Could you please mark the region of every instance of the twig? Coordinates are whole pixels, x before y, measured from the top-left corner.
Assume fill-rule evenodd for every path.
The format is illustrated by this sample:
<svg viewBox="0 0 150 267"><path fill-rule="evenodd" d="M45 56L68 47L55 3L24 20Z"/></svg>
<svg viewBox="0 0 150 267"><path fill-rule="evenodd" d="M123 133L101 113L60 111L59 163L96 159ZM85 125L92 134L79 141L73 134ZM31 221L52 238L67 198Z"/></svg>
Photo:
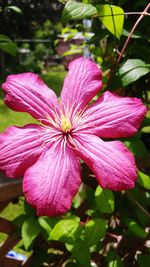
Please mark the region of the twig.
<svg viewBox="0 0 150 267"><path fill-rule="evenodd" d="M146 216L150 218L150 215L147 210L146 211L144 207L143 209L143 207L134 197L129 191L127 191L125 192L127 196L129 196L133 201L143 212Z"/></svg>
<svg viewBox="0 0 150 267"><path fill-rule="evenodd" d="M129 34L129 35L122 49L118 59L117 62L117 64L119 64L122 57L127 46L132 35L139 23L145 15L146 13L147 15L147 12L150 7L150 3L149 3L141 14L137 21L135 23Z"/></svg>

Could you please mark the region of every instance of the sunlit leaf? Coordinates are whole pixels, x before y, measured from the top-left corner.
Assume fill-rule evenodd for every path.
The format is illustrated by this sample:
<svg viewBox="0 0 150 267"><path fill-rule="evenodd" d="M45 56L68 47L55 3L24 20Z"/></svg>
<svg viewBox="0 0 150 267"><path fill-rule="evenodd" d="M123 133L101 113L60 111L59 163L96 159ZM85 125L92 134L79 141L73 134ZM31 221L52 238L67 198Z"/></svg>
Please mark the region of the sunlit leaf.
<svg viewBox="0 0 150 267"><path fill-rule="evenodd" d="M112 213L114 210L114 197L113 192L109 190L103 189L99 186L98 186L95 192L95 198L97 206L100 211L100 212L105 213Z"/></svg>
<svg viewBox="0 0 150 267"><path fill-rule="evenodd" d="M138 178L137 182L143 187L149 190L150 190L150 176L149 176L146 174L140 171L138 173Z"/></svg>
<svg viewBox="0 0 150 267"><path fill-rule="evenodd" d="M25 248L28 249L32 243L35 238L37 237L40 232L41 229L39 223L38 225L38 221L34 218L30 218L26 220L25 220L22 226L22 237Z"/></svg>
<svg viewBox="0 0 150 267"><path fill-rule="evenodd" d="M84 241L86 245L90 247L94 245L101 239L105 237L106 229L107 229L107 225L106 221L102 219L96 219L98 218L90 220L85 224L85 236Z"/></svg>
<svg viewBox="0 0 150 267"><path fill-rule="evenodd" d="M68 243L72 243L76 240L79 239L82 229L82 227L78 221L71 219L62 219L64 220L60 220L54 227L50 234L49 239L50 240L54 240L63 242Z"/></svg>
<svg viewBox="0 0 150 267"><path fill-rule="evenodd" d="M65 20L76 20L80 19L89 18L97 14L97 10L93 5L89 4L79 3L72 0L69 0L66 4L63 11L62 18Z"/></svg>
<svg viewBox="0 0 150 267"><path fill-rule="evenodd" d="M106 4L104 5L99 5L97 6L98 12L99 17L101 21L105 26L116 38L120 39L122 33L124 21L124 12L122 8L117 6Z"/></svg>
<svg viewBox="0 0 150 267"><path fill-rule="evenodd" d="M18 7L16 6L7 6L5 10L8 9L15 11L14 12L22 14L22 10Z"/></svg>
<svg viewBox="0 0 150 267"><path fill-rule="evenodd" d="M67 247L68 251L70 251L76 260L83 266L89 267L91 266L90 263L90 251L88 246L85 246L85 243L81 240L79 240L79 241L73 244L74 245L66 244L66 249Z"/></svg>
<svg viewBox="0 0 150 267"><path fill-rule="evenodd" d="M146 233L146 231L136 222L130 219L126 219L125 222L129 230L135 235L143 239L145 239L147 237L148 233Z"/></svg>

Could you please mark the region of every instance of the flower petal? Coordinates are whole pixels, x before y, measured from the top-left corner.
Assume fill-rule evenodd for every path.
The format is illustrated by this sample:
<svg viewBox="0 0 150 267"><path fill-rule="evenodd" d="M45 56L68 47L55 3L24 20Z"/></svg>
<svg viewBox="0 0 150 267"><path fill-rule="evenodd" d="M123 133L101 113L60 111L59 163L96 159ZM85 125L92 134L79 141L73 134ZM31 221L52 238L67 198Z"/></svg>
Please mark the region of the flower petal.
<svg viewBox="0 0 150 267"><path fill-rule="evenodd" d="M92 60L84 58L85 57L81 57L69 63L69 70L68 74L65 79L63 88L61 94L61 102L66 105L64 106L71 107L77 107L77 111L85 107L88 103L98 92L101 88L102 87L101 76L101 72L97 66Z"/></svg>
<svg viewBox="0 0 150 267"><path fill-rule="evenodd" d="M128 189L133 188L137 177L135 162L134 158L130 151L126 148L124 144L119 141L115 141L105 142L98 137L90 135L80 134L74 138L76 145L76 151L78 155L88 166L91 169L99 183L103 188L108 188L112 190L124 190Z"/></svg>
<svg viewBox="0 0 150 267"><path fill-rule="evenodd" d="M88 107L85 112L84 115L87 119L86 123L85 130L91 134L95 134L101 137L108 138L112 138L129 137L135 134L140 126L143 120L147 110L143 104L140 99L136 98L127 97L123 97L113 94L109 92L106 92L93 104Z"/></svg>
<svg viewBox="0 0 150 267"><path fill-rule="evenodd" d="M62 145L59 144L51 146L47 151L43 153L36 163L30 168L26 172L24 178L24 183L23 188L25 196L27 200L31 205L37 209L37 215L57 216L66 212L70 209L72 202L73 197L74 197L78 190L81 182L80 175L80 165L79 161L74 152L71 148L67 146L63 149Z"/></svg>
<svg viewBox="0 0 150 267"><path fill-rule="evenodd" d="M31 73L22 73L24 74L10 75L9 75L5 83L2 84L2 88L5 94L4 102L12 109L16 111L27 112L35 118L40 120L44 118L48 115L53 117L53 111L54 107L58 105L57 99L55 93L50 89L47 86L41 79L38 75Z"/></svg>
<svg viewBox="0 0 150 267"><path fill-rule="evenodd" d="M20 177L23 175L27 168L34 164L42 152L44 148L44 146L42 146L43 142L42 138L40 137L41 133L41 126L32 124L30 124L23 127L9 127L4 133L0 135L0 170L5 173L8 177Z"/></svg>

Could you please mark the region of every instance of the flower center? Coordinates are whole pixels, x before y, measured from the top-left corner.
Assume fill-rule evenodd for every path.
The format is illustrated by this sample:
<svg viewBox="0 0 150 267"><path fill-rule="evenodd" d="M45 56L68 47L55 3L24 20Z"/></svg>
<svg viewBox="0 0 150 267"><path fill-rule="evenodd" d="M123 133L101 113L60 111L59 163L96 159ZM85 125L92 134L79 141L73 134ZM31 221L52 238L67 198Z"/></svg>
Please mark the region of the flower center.
<svg viewBox="0 0 150 267"><path fill-rule="evenodd" d="M70 131L72 127L70 120L67 116L62 116L61 119L61 127L62 131L66 133Z"/></svg>

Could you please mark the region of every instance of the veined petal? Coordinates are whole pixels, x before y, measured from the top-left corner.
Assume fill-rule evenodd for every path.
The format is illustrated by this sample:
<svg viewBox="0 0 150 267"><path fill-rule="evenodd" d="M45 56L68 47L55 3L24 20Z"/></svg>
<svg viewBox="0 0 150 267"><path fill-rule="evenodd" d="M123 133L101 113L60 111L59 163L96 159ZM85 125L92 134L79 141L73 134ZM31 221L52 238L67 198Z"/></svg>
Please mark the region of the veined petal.
<svg viewBox="0 0 150 267"><path fill-rule="evenodd" d="M5 173L8 177L19 177L23 176L23 175L27 168L28 168L33 164L34 164L43 151L44 150L44 146L42 146L43 142L43 137L41 136L42 130L42 126L31 124L30 124L23 127L17 127L13 126L8 128L3 134L0 134L0 170Z"/></svg>
<svg viewBox="0 0 150 267"><path fill-rule="evenodd" d="M54 92L50 89L47 86L41 79L38 75L31 73L22 73L24 74L10 75L8 76L6 82L2 84L2 88L5 94L4 102L12 109L16 111L27 112L35 118L40 120L45 119L47 115L53 117L53 109L58 105L57 98Z"/></svg>
<svg viewBox="0 0 150 267"><path fill-rule="evenodd" d="M102 87L101 76L101 72L97 66L92 60L84 58L85 57L81 57L77 59L76 59L69 64L69 71L65 79L63 88L61 94L61 102L66 105L65 106L70 108L71 107L77 108L77 112L78 111L86 106L89 102L98 92L101 88Z"/></svg>
<svg viewBox="0 0 150 267"><path fill-rule="evenodd" d="M57 216L66 212L70 209L72 202L73 197L75 196L79 188L81 182L80 175L80 165L79 161L74 152L71 148L66 145L66 147L63 147L63 140L62 143L53 144L47 151L43 153L36 163L26 171L24 178L23 190L26 198L29 203L37 209L37 215Z"/></svg>
<svg viewBox="0 0 150 267"><path fill-rule="evenodd" d="M86 117L85 128L86 132L97 135L101 137L108 138L112 138L129 137L135 134L140 126L143 120L147 110L143 104L140 99L136 98L128 97L123 97L113 94L109 92L106 92L93 104L88 107L83 115Z"/></svg>
<svg viewBox="0 0 150 267"><path fill-rule="evenodd" d="M74 138L76 145L76 153L88 166L91 169L99 183L103 188L107 188L113 190L124 190L128 189L133 188L137 177L135 162L134 158L130 151L126 148L124 144L119 141L115 141L105 142L98 137L92 135L80 134Z"/></svg>

